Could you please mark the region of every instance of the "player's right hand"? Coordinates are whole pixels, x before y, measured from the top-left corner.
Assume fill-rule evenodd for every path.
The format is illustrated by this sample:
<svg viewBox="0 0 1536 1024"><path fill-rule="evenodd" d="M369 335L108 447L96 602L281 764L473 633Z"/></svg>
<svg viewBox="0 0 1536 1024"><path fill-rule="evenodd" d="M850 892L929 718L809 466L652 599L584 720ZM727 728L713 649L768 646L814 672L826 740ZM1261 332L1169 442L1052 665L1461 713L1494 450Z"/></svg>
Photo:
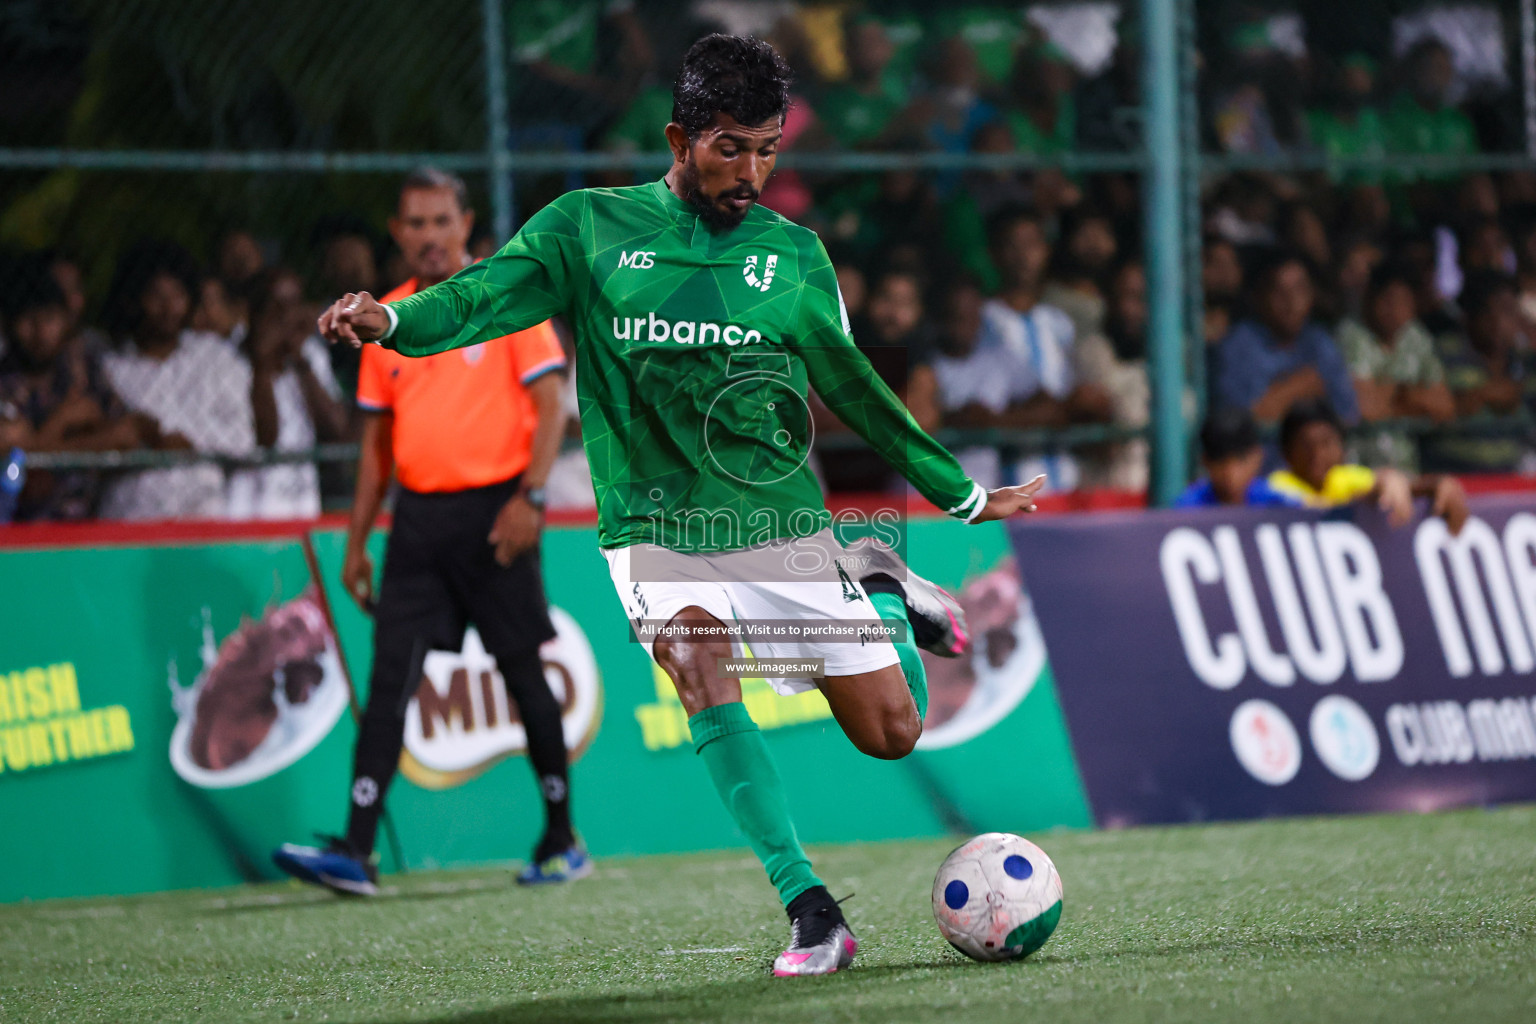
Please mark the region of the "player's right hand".
<svg viewBox="0 0 1536 1024"><path fill-rule="evenodd" d="M365 612L370 612L373 601L374 566L371 557L360 547L355 548L349 545L345 554L342 575L342 581L347 592Z"/></svg>
<svg viewBox="0 0 1536 1024"><path fill-rule="evenodd" d="M380 339L388 328L389 321L382 305L373 298L369 292L348 293L325 310L317 321L318 332L330 343L345 341L355 347Z"/></svg>
<svg viewBox="0 0 1536 1024"><path fill-rule="evenodd" d="M976 518L971 520L972 524L1004 519L1018 512L1030 513L1037 510L1033 498L1046 485L1046 476L1040 475L1025 484L995 489L988 492L986 504Z"/></svg>

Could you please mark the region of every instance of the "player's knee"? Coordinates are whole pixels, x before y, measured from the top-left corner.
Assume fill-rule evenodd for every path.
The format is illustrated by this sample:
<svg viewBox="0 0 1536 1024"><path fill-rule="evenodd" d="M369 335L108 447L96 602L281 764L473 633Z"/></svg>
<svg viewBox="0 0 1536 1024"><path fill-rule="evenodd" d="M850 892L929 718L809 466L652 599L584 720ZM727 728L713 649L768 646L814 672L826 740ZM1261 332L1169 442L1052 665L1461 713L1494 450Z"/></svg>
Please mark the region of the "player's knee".
<svg viewBox="0 0 1536 1024"><path fill-rule="evenodd" d="M893 706L881 709L875 728L854 740L862 753L881 759L892 760L903 758L912 752L921 734L921 723L914 708L909 704L905 706Z"/></svg>

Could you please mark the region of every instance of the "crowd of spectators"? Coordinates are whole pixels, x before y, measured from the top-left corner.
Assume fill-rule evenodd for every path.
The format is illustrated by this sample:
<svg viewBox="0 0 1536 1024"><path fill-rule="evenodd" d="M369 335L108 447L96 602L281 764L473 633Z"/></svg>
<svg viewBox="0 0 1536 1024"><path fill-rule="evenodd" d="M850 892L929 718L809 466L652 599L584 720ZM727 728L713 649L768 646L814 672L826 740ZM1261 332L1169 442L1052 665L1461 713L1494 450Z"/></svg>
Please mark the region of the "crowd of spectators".
<svg viewBox="0 0 1536 1024"><path fill-rule="evenodd" d="M1270 428L1300 401L1326 400L1362 463L1410 472L1536 472L1530 437L1506 426L1536 395L1536 170L1452 176L1412 164L1345 164L1209 175L1202 194L1203 396L1209 408L1240 408ZM833 173L789 168L770 181L762 203L819 232L833 259L856 341L924 428L980 431L1096 424L1142 429L1149 422L1147 277L1140 252L1140 193L1135 173L1074 173L1059 167ZM1113 8L968 6L909 16L720 2L693 4L697 19L660 27L626 4L575 1L529 5L513 31L513 139L616 151L664 152L671 86L662 73L701 28L759 32L774 40L798 73L784 150L1032 154L1051 159L1076 150L1135 150L1136 53ZM353 436L353 355L321 346L311 328L319 305L349 290L386 291L404 276L367 221L335 216L316 226L305 251L283 253L261 229L226 231L210 241L201 267L179 246L149 241L123 254L107 293L87 297L79 264L62 252L19 254L0 281L0 451L188 449L241 461L261 449L294 452ZM1309 153L1323 157L1461 155L1502 145L1496 119L1470 117L1452 48L1430 34L1394 53L1299 57L1283 31L1261 18L1235 29L1231 53L1204 85L1208 144L1235 155ZM310 461L228 468L228 460L137 471L31 471L16 518L292 517L317 513L328 482ZM1053 489L1147 487L1147 444L1120 431L1086 447L1027 450L977 443L959 451L969 472L988 487L1045 472ZM878 458L840 448L817 467L831 491L887 491L902 484ZM1423 422L1442 424L1501 416L1501 430L1424 432ZM598 172L553 187L642 181L632 172ZM813 402L818 438L844 429ZM473 255L495 248L482 233Z"/></svg>

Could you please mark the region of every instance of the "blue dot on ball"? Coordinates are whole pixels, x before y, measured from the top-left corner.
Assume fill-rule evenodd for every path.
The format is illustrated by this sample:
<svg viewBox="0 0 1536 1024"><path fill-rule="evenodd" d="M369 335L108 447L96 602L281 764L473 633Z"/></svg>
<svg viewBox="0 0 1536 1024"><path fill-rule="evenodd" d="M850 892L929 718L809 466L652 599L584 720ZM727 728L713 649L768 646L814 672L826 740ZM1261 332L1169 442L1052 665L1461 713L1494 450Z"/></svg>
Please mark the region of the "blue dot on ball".
<svg viewBox="0 0 1536 1024"><path fill-rule="evenodd" d="M944 893L945 904L951 909L958 910L965 906L969 899L969 891L966 883L956 878L947 884Z"/></svg>
<svg viewBox="0 0 1536 1024"><path fill-rule="evenodd" d="M1004 861L1003 867L1006 874L1015 879L1021 880L1028 879L1033 873L1033 868L1030 862L1022 856L1016 854L1008 856Z"/></svg>

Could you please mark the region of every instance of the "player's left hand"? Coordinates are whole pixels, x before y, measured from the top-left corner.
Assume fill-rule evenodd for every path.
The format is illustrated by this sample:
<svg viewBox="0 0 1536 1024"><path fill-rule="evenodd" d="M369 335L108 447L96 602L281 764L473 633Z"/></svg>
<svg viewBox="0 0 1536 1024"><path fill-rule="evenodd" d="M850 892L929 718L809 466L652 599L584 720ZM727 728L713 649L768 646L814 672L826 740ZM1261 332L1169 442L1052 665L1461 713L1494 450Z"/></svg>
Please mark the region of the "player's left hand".
<svg viewBox="0 0 1536 1024"><path fill-rule="evenodd" d="M495 546L495 559L503 567L509 566L519 555L537 545L543 521L543 514L518 495L514 495L500 510L488 538L489 543Z"/></svg>
<svg viewBox="0 0 1536 1024"><path fill-rule="evenodd" d="M986 504L972 523L980 523L1004 519L1018 512L1030 513L1037 510L1032 498L1046 485L1046 476L1040 475L1024 484L1011 487L1004 487L989 491Z"/></svg>

